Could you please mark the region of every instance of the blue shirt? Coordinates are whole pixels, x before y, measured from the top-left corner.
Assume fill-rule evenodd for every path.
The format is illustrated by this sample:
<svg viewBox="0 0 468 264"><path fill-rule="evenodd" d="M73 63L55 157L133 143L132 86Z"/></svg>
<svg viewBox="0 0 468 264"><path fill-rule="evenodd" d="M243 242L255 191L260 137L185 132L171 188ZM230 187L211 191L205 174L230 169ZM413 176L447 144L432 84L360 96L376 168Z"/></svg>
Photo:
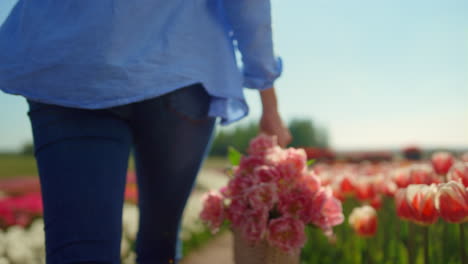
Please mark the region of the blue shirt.
<svg viewBox="0 0 468 264"><path fill-rule="evenodd" d="M261 89L269 88L282 71L281 60L273 55L270 4L269 0L70 0L19 0L0 29L0 89L7 93L18 94L35 101L77 108L98 109L122 105L155 97L194 83L202 83L211 96L210 115L221 117L223 125L239 119L248 114L242 87ZM242 68L237 67L236 50L242 55Z"/></svg>

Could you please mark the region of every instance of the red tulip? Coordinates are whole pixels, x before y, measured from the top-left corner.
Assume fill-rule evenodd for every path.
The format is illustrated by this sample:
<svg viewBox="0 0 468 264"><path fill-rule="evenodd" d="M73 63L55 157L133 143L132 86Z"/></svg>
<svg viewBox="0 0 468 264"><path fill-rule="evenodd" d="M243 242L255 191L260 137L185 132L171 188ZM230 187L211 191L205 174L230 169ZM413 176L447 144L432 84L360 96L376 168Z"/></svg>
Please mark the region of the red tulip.
<svg viewBox="0 0 468 264"><path fill-rule="evenodd" d="M0 200L0 227L7 227L12 225L16 225L27 226L31 221L34 217L41 216L43 210L42 205L42 201L40 193L32 193L17 197L7 197Z"/></svg>
<svg viewBox="0 0 468 264"><path fill-rule="evenodd" d="M392 197L394 197L395 193L396 192L398 188L395 182L392 181L388 179L383 181L380 184L380 192L387 196Z"/></svg>
<svg viewBox="0 0 468 264"><path fill-rule="evenodd" d="M412 218L412 214L411 207L406 197L406 189L400 189L398 190L397 190L394 197L395 199L395 205L397 213L397 215L401 218L405 220L411 220Z"/></svg>
<svg viewBox="0 0 468 264"><path fill-rule="evenodd" d="M349 217L349 223L355 231L359 236L369 237L374 236L377 230L377 217L376 210L370 206L366 205L365 206L354 208L351 213Z"/></svg>
<svg viewBox="0 0 468 264"><path fill-rule="evenodd" d="M350 175L345 175L342 179L340 183L340 189L343 194L348 195L346 194L351 194L354 192L355 188L354 178Z"/></svg>
<svg viewBox="0 0 468 264"><path fill-rule="evenodd" d="M377 191L376 180L374 177L370 176L362 176L356 181L355 185L355 188L356 196L359 200L363 201L372 199L377 195Z"/></svg>
<svg viewBox="0 0 468 264"><path fill-rule="evenodd" d="M392 176L393 180L398 187L401 188L406 188L410 183L410 172L408 168L401 168L393 171Z"/></svg>
<svg viewBox="0 0 468 264"><path fill-rule="evenodd" d="M381 195L377 195L375 196L370 200L370 204L374 209L379 210L382 206L382 197Z"/></svg>
<svg viewBox="0 0 468 264"><path fill-rule="evenodd" d="M395 198L397 210L397 214L404 219L410 220L418 224L423 225L429 225L435 223L437 220L439 215L435 205L435 200L437 192L437 188L435 184L430 185L417 184L409 185L408 188L397 191Z"/></svg>
<svg viewBox="0 0 468 264"><path fill-rule="evenodd" d="M447 176L447 180L449 181L451 180L460 182L466 187L468 187L468 162L461 162L457 163L453 166L452 167Z"/></svg>
<svg viewBox="0 0 468 264"><path fill-rule="evenodd" d="M454 159L453 155L447 152L437 152L432 155L432 164L434 169L437 174L442 175L446 175L453 164L454 163Z"/></svg>
<svg viewBox="0 0 468 264"><path fill-rule="evenodd" d="M434 173L434 171L429 165L421 164L419 165L415 165L411 166L410 171L409 180L410 184L422 184L429 185L434 183L436 184L441 183L441 181L438 176Z"/></svg>
<svg viewBox="0 0 468 264"><path fill-rule="evenodd" d="M460 223L468 221L468 190L461 183L453 181L443 184L439 185L439 191L437 197L437 206L441 217L448 222L453 223Z"/></svg>

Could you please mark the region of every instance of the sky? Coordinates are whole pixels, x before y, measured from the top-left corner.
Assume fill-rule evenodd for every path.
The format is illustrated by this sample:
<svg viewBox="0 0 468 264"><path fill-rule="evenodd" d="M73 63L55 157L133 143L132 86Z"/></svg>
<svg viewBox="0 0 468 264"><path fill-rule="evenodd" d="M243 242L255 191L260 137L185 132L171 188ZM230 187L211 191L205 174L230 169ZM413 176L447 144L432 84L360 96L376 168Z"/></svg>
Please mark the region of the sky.
<svg viewBox="0 0 468 264"><path fill-rule="evenodd" d="M296 118L309 118L319 125L327 128L331 147L336 150L375 149L393 149L413 145L435 148L468 148L468 1L463 0L271 0L275 50L284 61L284 72L275 84L279 100L280 111L286 121ZM0 93L0 150L14 150L31 140L31 135L26 103L21 97ZM241 125L260 117L261 109L258 92L248 89L246 96L251 109L250 116L237 124ZM16 0L0 0L0 24L5 19Z"/></svg>

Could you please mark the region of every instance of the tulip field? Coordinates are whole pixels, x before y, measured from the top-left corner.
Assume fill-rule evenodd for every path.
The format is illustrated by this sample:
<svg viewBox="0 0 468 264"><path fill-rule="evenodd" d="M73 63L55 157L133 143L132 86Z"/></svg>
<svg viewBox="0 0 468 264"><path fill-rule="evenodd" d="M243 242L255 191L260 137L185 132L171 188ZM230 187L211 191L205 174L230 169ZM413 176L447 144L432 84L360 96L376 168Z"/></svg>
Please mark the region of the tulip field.
<svg viewBox="0 0 468 264"><path fill-rule="evenodd" d="M335 236L331 238L325 237L319 229L307 228L308 240L302 251L302 263L391 263L414 264L431 263L435 264L450 263L467 263L468 246L467 242L468 236L468 163L466 154L458 158L446 153L435 153L429 161L410 161L350 164L349 163L317 164L312 168L325 185L330 186L335 194L342 202L346 222L334 228Z"/></svg>
<svg viewBox="0 0 468 264"><path fill-rule="evenodd" d="M465 226L468 219L468 153L458 157L448 152L435 152L429 160L413 159L407 160L387 159L380 161L363 160L352 162L336 160L316 163L312 160L307 161L307 154L303 149L291 148L281 148L274 137L260 135L251 140L246 155L231 149L229 158L233 166L229 183L218 190L211 190L205 194L200 218L214 232L226 222L242 235L244 243L253 248L262 243L293 256L300 256L302 263L403 263L407 264L452 263L468 264Z"/></svg>
<svg viewBox="0 0 468 264"><path fill-rule="evenodd" d="M0 180L0 264L45 264L44 229L44 224L42 218L42 205L38 177L26 176L28 177L9 177ZM209 233L199 222L198 217L201 207L201 193L196 190L217 187L221 184L223 177L220 177L220 173L214 170L204 170L203 176L199 177L199 182L197 188L192 194L188 202L187 208L184 214L182 236L184 243L184 252L187 253L196 248L210 239ZM123 264L135 264L135 254L133 248L138 226L139 211L136 205L137 199L137 192L134 173L128 173L127 184L125 192L125 203L123 213L123 235L121 243L121 255Z"/></svg>
<svg viewBox="0 0 468 264"><path fill-rule="evenodd" d="M455 155L442 152L434 154L430 160L402 160L378 162L363 161L358 163L340 161L318 162L308 167L308 172L314 174L323 188L331 191L336 199L341 202L343 218L342 223L333 227L333 235L324 235L324 229L308 225L306 229L306 242L301 251L301 264L317 263L326 264L371 264L390 263L413 264L467 264L468 238L468 155ZM42 208L38 179L34 177L8 179L0 180L0 264L15 264L44 263L44 250ZM229 178L221 177L217 171L215 175L199 177L197 191L192 194L185 214L182 233L186 250L191 250L200 244L209 242L210 236L206 228L201 223L199 215L202 210L202 191L220 188L226 184ZM129 173L125 196L126 200L123 218L122 263L135 264L135 255L132 249L138 225L137 192L134 174ZM224 226L223 232L228 232Z"/></svg>

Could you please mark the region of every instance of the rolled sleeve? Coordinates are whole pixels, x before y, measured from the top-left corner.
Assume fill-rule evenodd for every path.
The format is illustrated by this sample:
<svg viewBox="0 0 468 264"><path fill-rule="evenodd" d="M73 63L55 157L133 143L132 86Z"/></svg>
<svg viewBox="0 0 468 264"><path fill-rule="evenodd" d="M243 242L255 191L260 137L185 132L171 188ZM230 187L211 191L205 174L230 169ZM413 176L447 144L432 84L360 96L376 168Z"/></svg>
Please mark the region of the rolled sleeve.
<svg viewBox="0 0 468 264"><path fill-rule="evenodd" d="M233 32L233 37L242 56L242 71L244 79L243 83L245 87L260 90L267 89L273 86L274 82L282 73L283 67L281 58L275 56L273 46L271 20L271 5L270 0L224 0L227 17Z"/></svg>

